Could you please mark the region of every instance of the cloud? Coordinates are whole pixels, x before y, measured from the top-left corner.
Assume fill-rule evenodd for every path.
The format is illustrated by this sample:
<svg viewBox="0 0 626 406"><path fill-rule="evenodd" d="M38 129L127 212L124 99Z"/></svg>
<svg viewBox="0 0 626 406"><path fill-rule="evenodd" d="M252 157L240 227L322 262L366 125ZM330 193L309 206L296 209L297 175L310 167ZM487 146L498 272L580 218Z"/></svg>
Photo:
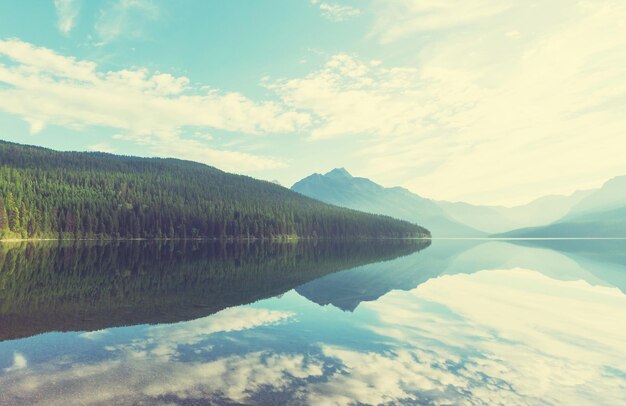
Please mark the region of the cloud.
<svg viewBox="0 0 626 406"><path fill-rule="evenodd" d="M626 147L623 129L626 125L626 113L621 107L626 99L626 27L622 22L626 17L626 5L620 1L584 2L555 1L541 7L541 18L537 18L538 11L532 3L486 1L461 3L450 11L451 2L440 2L444 14L433 1L418 3L435 9L427 13L416 3L398 3L413 7L421 21L425 12L432 24L418 24L420 30L410 30L403 34L421 44L419 53L404 59L418 61L392 67L345 53L332 56L323 67L302 77L280 79L266 82L294 109L310 113L313 118L312 139L331 139L352 135L356 148L352 160L361 164L354 170L387 186L400 184L418 193L441 200L463 200L478 203L514 205L524 203L546 194L567 194L579 189L597 186L607 179L626 170L620 151ZM437 34L425 32L427 28L443 30ZM400 6L385 2L392 11ZM481 21L468 26L468 21Z"/></svg>
<svg viewBox="0 0 626 406"><path fill-rule="evenodd" d="M325 382L311 385L308 389L307 399L309 404L329 405L378 404L417 403L419 397L418 392L444 392L446 385L455 384L461 387L468 386L466 380L448 373L444 382L439 381L444 373L438 370L439 362L431 355L425 352L403 350L380 353L376 352L363 352L337 347L323 346L323 354L340 362L340 372L332 376ZM437 397L442 404L448 404L440 401L442 394L438 393Z"/></svg>
<svg viewBox="0 0 626 406"><path fill-rule="evenodd" d="M101 41L98 45L103 45L122 37L139 38L143 34L142 29L145 23L150 21L154 21L159 17L160 11L157 5L152 0L116 0L101 9L94 28Z"/></svg>
<svg viewBox="0 0 626 406"><path fill-rule="evenodd" d="M214 400L227 399L231 401L249 403L251 397L262 390L284 390L296 381L313 376L319 376L323 373L320 364L308 361L301 355L254 353L227 356L213 361L197 362L165 361L146 358L130 358L118 360L107 360L94 364L74 363L71 369L56 370L52 372L45 369L36 370L17 376L0 377L0 382L6 390L0 393L0 401L12 404L51 405L84 404L111 404L128 405L140 403L161 404L163 396L184 400Z"/></svg>
<svg viewBox="0 0 626 406"><path fill-rule="evenodd" d="M101 71L96 63L59 55L51 50L34 46L16 39L0 40L0 83L7 85L0 89L0 110L20 116L30 124L32 133L40 132L46 125L56 125L76 129L98 126L122 131L125 139L146 145L153 154L182 157L220 166L225 169L246 170L281 167L282 163L272 158L255 156L250 154L218 150L208 145L206 140L186 140L181 136L186 132L193 133L210 129L250 134L279 133L295 131L309 124L308 115L286 109L284 105L271 102L255 102L238 93L227 93L192 85L189 79L160 72L153 73L141 68L131 70Z"/></svg>
<svg viewBox="0 0 626 406"><path fill-rule="evenodd" d="M79 11L79 0L54 0L54 4L56 9L57 17L57 26L60 31L65 35L69 34L73 28L75 24L75 19L77 18Z"/></svg>
<svg viewBox="0 0 626 406"><path fill-rule="evenodd" d="M115 148L111 147L109 144L105 143L98 143L96 144L90 145L86 148L91 151L98 152L113 153L115 152Z"/></svg>
<svg viewBox="0 0 626 406"><path fill-rule="evenodd" d="M329 3L317 0L311 0L311 4L319 8L320 12L323 17L335 22L341 22L359 15L361 14L361 10L357 8L345 5L337 4L333 3Z"/></svg>
<svg viewBox="0 0 626 406"><path fill-rule="evenodd" d="M399 180L423 166L438 165L453 152L460 152L465 149L465 145L457 145L447 134L457 126L452 120L466 105L465 93L477 90L468 83L465 92L458 94L449 91L448 86L465 83L468 77L454 77L452 73L404 67L387 67L378 61L364 61L347 54L339 54L330 58L323 68L302 78L280 80L266 83L269 88L277 92L286 104L303 111L310 112L314 119L314 126L310 133L312 140L332 139L357 135L359 143L355 151L364 167L358 170L363 175L385 180ZM444 79L436 75L448 75Z"/></svg>
<svg viewBox="0 0 626 406"><path fill-rule="evenodd" d="M208 317L188 322L148 327L146 338L133 339L128 343L104 347L115 354L115 358L106 357L103 361L92 363L72 362L72 368L64 368L64 364L51 363L35 366L19 376L0 376L0 386L7 389L0 393L0 402L54 405L64 405L69 403L92 404L136 404L142 402L157 404L165 397L191 401L195 399L219 401L225 399L240 403L250 403L250 399L259 392L269 390L282 391L303 380L324 375L320 361L306 359L305 355L255 351L243 354L223 356L207 360L197 357L190 361L179 355L179 348L192 346L195 351L211 352L212 346L206 342L211 334L247 330L283 322L292 317L292 313L259 308L239 307L225 310Z"/></svg>
<svg viewBox="0 0 626 406"><path fill-rule="evenodd" d="M374 135L383 137L400 136L411 133L419 127L421 118L435 112L422 104L423 100L418 91L420 78L418 69L387 68L362 61L355 57L347 54L339 54L332 57L323 68L302 78L266 82L268 87L278 93L286 103L312 113L319 119L311 134L312 139L325 139L360 134Z"/></svg>
<svg viewBox="0 0 626 406"><path fill-rule="evenodd" d="M388 43L411 36L416 33L442 30L481 22L481 20L497 15L510 7L512 2L505 0L475 0L470 2L454 0L397 0L392 2L378 0L373 4L377 18L370 36L377 38L383 43Z"/></svg>

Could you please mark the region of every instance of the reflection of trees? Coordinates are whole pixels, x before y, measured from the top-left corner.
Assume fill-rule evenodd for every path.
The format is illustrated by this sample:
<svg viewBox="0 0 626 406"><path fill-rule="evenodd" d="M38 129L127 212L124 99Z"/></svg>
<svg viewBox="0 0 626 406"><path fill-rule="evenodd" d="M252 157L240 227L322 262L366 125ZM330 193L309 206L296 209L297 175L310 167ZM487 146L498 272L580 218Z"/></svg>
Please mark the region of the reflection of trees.
<svg viewBox="0 0 626 406"><path fill-rule="evenodd" d="M266 242L244 243L230 243L183 241L150 242L144 241L101 243L92 242L62 243L12 244L0 246L0 339L15 338L53 330L90 330L130 324L172 322L200 317L228 307L248 303L279 294L323 275L369 263L391 259L428 246L428 241L390 240L382 241L342 242L328 241L271 244Z"/></svg>

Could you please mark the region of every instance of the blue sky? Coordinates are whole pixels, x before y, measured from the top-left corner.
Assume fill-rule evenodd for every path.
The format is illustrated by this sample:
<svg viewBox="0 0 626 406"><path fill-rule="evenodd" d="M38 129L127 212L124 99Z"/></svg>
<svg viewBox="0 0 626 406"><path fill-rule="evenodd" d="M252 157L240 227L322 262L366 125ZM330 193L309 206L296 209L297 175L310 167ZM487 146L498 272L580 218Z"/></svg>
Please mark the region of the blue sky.
<svg viewBox="0 0 626 406"><path fill-rule="evenodd" d="M626 27L626 4L620 0L575 1L451 0L274 0L270 1L106 0L0 1L0 126L2 139L66 150L95 150L145 156L170 156L203 162L225 170L281 182L286 187L308 174L342 167L387 186L401 185L425 197L488 204L517 205L547 194L564 194L598 185L613 176L626 174Z"/></svg>

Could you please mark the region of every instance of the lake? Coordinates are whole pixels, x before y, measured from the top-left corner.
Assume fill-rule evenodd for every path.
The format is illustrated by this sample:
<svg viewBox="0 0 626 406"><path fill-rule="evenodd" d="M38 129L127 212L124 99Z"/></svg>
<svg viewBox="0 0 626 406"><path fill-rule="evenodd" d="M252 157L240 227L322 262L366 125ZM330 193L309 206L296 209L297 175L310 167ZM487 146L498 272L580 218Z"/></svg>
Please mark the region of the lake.
<svg viewBox="0 0 626 406"><path fill-rule="evenodd" d="M162 242L9 243L0 245L0 405L92 405L305 404L324 405L385 404L626 405L626 240L554 240L532 241L463 240L397 241L268 243Z"/></svg>

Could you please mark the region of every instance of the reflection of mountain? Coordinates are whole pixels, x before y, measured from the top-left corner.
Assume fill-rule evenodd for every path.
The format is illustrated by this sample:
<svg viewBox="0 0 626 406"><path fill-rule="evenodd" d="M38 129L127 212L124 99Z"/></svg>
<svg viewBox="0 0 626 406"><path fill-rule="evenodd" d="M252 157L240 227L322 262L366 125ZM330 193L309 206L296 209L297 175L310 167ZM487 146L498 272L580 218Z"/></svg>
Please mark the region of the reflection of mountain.
<svg viewBox="0 0 626 406"><path fill-rule="evenodd" d="M514 242L516 244L560 253L573 261L581 268L588 272L590 276L578 278L594 284L616 287L626 294L626 240L519 240Z"/></svg>
<svg viewBox="0 0 626 406"><path fill-rule="evenodd" d="M0 339L11 339L51 331L94 330L115 326L150 323L165 323L198 318L228 307L248 303L282 293L320 276L372 262L388 260L428 247L429 241L378 240L346 243L332 241L294 244L193 242L133 242L68 244L12 244L0 246Z"/></svg>
<svg viewBox="0 0 626 406"><path fill-rule="evenodd" d="M617 287L626 293L626 241L545 241L550 245L521 245L489 240L434 240L432 246L427 250L404 257L381 263L371 264L325 276L298 287L296 291L310 300L321 305L331 304L346 311L353 311L362 301L373 301L393 290L411 290L430 279L449 274L469 274L484 270L522 268L534 270L554 279L566 281L583 280L592 285Z"/></svg>
<svg viewBox="0 0 626 406"><path fill-rule="evenodd" d="M410 290L422 283L443 273L460 253L481 242L466 240L434 240L432 246L428 249L402 258L380 263L371 264L325 276L307 283L297 288L297 292L308 299L320 305L331 304L343 310L352 311L363 301L373 301L392 290Z"/></svg>

